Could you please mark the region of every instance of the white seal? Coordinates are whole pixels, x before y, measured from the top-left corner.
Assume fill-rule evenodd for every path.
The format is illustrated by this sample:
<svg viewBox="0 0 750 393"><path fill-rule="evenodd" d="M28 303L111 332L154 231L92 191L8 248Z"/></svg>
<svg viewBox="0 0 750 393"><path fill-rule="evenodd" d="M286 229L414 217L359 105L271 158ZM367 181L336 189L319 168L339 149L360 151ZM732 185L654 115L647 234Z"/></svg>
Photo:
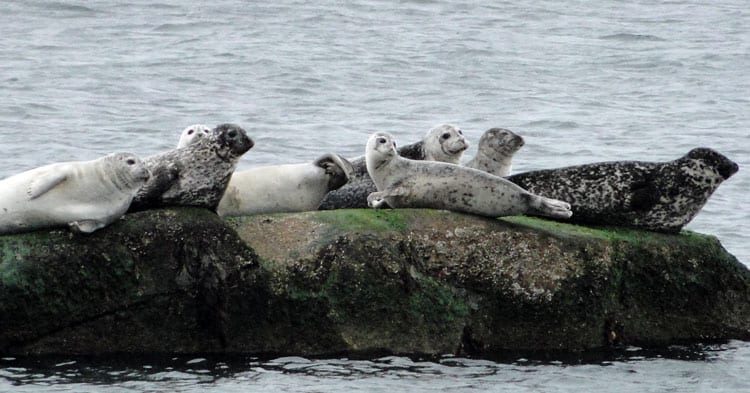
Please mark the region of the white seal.
<svg viewBox="0 0 750 393"><path fill-rule="evenodd" d="M429 208L450 210L492 217L525 214L529 213L557 218L567 218L571 216L570 206L565 202L535 195L504 179L482 171L449 163L411 160L399 156L396 152L396 145L391 134L378 131L369 138L366 150L366 159L368 172L375 183L378 191L368 195L368 204L373 207L381 207L386 203L393 208Z"/></svg>
<svg viewBox="0 0 750 393"><path fill-rule="evenodd" d="M17 174L0 181L0 234L16 233L40 229L67 225L75 232L89 233L108 225L122 216L127 210L135 194L148 179L151 173L137 156L127 153L113 153L95 160L58 163L48 165Z"/></svg>
<svg viewBox="0 0 750 393"><path fill-rule="evenodd" d="M194 143L198 140L208 137L212 129L206 125L202 124L193 124L193 125L186 127L182 132L178 143L177 148L181 148L190 145Z"/></svg>
<svg viewBox="0 0 750 393"><path fill-rule="evenodd" d="M457 127L449 124L443 124L430 129L423 140L424 144L424 160L435 161L459 164L463 152L470 146L463 135L463 131Z"/></svg>
<svg viewBox="0 0 750 393"><path fill-rule="evenodd" d="M461 129L449 124L444 124L432 128L426 134L422 140L399 148L397 153L403 157L416 160L425 160L438 161L458 164L464 152L469 146ZM376 191L375 185L368 175L364 157L358 157L352 160L354 171L347 184L337 190L333 190L326 195L319 206L319 210L328 210L348 208L367 208L367 196L371 193Z"/></svg>
<svg viewBox="0 0 750 393"><path fill-rule="evenodd" d="M347 182L352 172L352 164L338 155L329 153L322 156L311 163L265 166L234 172L217 210L219 216L234 216L267 213L308 211L316 209L327 193L340 187Z"/></svg>
<svg viewBox="0 0 750 393"><path fill-rule="evenodd" d="M512 159L514 155L525 143L523 138L509 130L501 128L491 128L484 133L480 139L478 145L478 150L476 156L465 164L466 167L477 169L484 171L497 176L504 177L510 175L512 167Z"/></svg>

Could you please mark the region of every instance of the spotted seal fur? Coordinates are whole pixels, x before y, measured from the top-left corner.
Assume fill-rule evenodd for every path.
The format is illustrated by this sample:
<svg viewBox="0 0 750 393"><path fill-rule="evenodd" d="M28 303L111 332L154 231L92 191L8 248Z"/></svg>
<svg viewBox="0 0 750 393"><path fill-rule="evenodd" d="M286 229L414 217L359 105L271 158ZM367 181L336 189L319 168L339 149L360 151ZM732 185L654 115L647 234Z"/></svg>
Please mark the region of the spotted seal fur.
<svg viewBox="0 0 750 393"><path fill-rule="evenodd" d="M175 149L146 158L144 162L152 173L152 177L137 194L130 210L135 211L164 206L196 206L216 210L237 164L241 156L251 148L254 144L241 127L233 124L221 124L212 130L209 135L187 146Z"/></svg>
<svg viewBox="0 0 750 393"><path fill-rule="evenodd" d="M521 173L510 176L508 180L534 193L548 197L563 199L571 203L573 214L571 221L579 223L635 227L660 232L678 232L697 214L720 184L739 170L738 165L723 155L709 148L702 147L694 149L682 157L668 162L614 161Z"/></svg>
<svg viewBox="0 0 750 393"><path fill-rule="evenodd" d="M455 164L459 163L464 152L469 146L461 129L449 124L442 124L429 130L421 141L398 148L398 154L403 157L415 160L425 160L447 162ZM353 171L348 183L342 187L327 194L319 206L319 210L328 210L348 208L367 208L367 195L377 190L375 185L368 174L364 157L359 157L351 160Z"/></svg>
<svg viewBox="0 0 750 393"><path fill-rule="evenodd" d="M570 206L565 202L547 198L533 194L506 180L483 171L443 162L409 160L396 154L396 145L392 136L384 132L377 132L370 137L367 144L366 159L368 172L376 184L377 190L368 196L368 204L373 207L381 207L386 203L393 208L429 208L450 210L490 217L494 217L532 213L557 218L567 218L571 216Z"/></svg>

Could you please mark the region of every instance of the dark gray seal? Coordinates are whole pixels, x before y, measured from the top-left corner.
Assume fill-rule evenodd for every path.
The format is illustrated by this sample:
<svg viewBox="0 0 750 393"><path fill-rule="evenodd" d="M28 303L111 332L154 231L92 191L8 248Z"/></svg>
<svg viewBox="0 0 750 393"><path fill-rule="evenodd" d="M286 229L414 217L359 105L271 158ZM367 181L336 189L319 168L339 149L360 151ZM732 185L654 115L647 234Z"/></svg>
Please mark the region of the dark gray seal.
<svg viewBox="0 0 750 393"><path fill-rule="evenodd" d="M466 163L465 166L472 168L481 170L497 176L504 177L510 175L512 167L512 159L515 154L525 143L524 139L510 130L502 128L492 128L484 132L479 141L477 153L475 157Z"/></svg>
<svg viewBox="0 0 750 393"><path fill-rule="evenodd" d="M200 138L189 145L146 158L144 162L153 174L151 178L138 193L134 199L130 210L135 211L164 206L191 206L204 207L215 211L224 193L240 157L252 147L254 143L240 126L232 124L221 124L212 130L207 137Z"/></svg>
<svg viewBox="0 0 750 393"><path fill-rule="evenodd" d="M697 148L675 161L663 162L616 161L521 173L506 178L531 192L548 197L562 199L570 202L573 210L572 222L591 224L627 226L662 232L677 232L696 215L719 185L738 171L738 165L723 155L709 148Z"/></svg>
<svg viewBox="0 0 750 393"><path fill-rule="evenodd" d="M438 161L458 164L464 152L469 146L461 129L449 124L443 124L430 129L421 141L400 147L397 151L399 155L408 159ZM336 190L328 192L318 208L320 210L328 210L350 208L367 208L367 196L376 190L375 184L368 174L364 157L359 157L351 160L353 171L348 183Z"/></svg>
<svg viewBox="0 0 750 393"><path fill-rule="evenodd" d="M368 172L376 184L377 190L368 196L368 204L372 207L382 207L386 203L393 208L423 208L444 209L491 217L525 214L531 214L547 216L554 218L569 218L571 214L570 207L566 202L535 195L500 177L475 169L443 162L410 160L399 156L396 151L396 143L389 133L379 132L371 136L367 145L366 160Z"/></svg>

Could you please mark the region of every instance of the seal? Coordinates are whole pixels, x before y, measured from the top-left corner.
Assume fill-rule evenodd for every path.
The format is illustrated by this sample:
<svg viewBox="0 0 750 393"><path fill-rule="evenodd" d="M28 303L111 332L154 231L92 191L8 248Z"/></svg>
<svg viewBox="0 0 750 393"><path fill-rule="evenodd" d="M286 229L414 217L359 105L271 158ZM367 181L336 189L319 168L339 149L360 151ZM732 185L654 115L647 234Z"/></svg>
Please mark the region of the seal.
<svg viewBox="0 0 750 393"><path fill-rule="evenodd" d="M723 155L709 148L694 148L681 158L666 162L614 161L527 172L509 176L508 180L530 191L547 197L563 199L571 203L573 214L571 221L586 224L627 226L660 232L674 233L679 231L697 214L720 184L739 170L738 165Z"/></svg>
<svg viewBox="0 0 750 393"><path fill-rule="evenodd" d="M458 164L469 145L465 138L462 130L455 126L448 124L442 124L429 130L421 141L400 147L397 151L399 155L408 159L438 161ZM352 160L353 174L346 185L327 194L319 206L319 210L327 210L349 208L367 208L367 196L371 193L376 191L375 185L367 172L365 157L359 157Z"/></svg>
<svg viewBox="0 0 750 393"><path fill-rule="evenodd" d="M258 167L242 171L238 171L233 174L226 191L218 206L217 213L221 216L234 216L265 213L294 212L316 210L327 193L346 184L353 170L351 162L335 154L329 153L321 156L311 163L294 164Z"/></svg>
<svg viewBox="0 0 750 393"><path fill-rule="evenodd" d="M144 162L151 172L152 177L135 196L130 211L136 211L165 206L189 206L204 207L215 211L225 191L231 177L241 156L255 145L241 127L233 124L221 124L212 130L206 138L199 138L191 144L146 158Z"/></svg>
<svg viewBox="0 0 750 393"><path fill-rule="evenodd" d="M399 156L396 152L396 145L392 136L384 132L376 132L369 138L366 151L366 159L368 172L376 184L378 191L368 195L368 204L372 207L381 207L386 203L393 208L424 208L443 209L491 217L525 214L541 215L561 219L571 217L570 205L565 202L533 194L504 179L479 170L449 163L411 160Z"/></svg>
<svg viewBox="0 0 750 393"><path fill-rule="evenodd" d="M185 128L182 132L178 143L177 148L179 148L187 146L202 138L206 138L210 134L211 128L206 125L202 124L195 124Z"/></svg>
<svg viewBox="0 0 750 393"><path fill-rule="evenodd" d="M113 153L92 161L84 161L55 163L17 174L0 181L0 234L17 233L66 225L75 232L89 233L106 226L118 219L127 211L135 194L145 183L151 174L138 157L129 153Z"/></svg>
<svg viewBox="0 0 750 393"><path fill-rule="evenodd" d="M510 175L512 167L512 159L514 155L525 143L524 139L510 130L502 128L491 128L484 133L481 137L478 144L477 155L465 164L467 167L481 170L497 176L504 177Z"/></svg>

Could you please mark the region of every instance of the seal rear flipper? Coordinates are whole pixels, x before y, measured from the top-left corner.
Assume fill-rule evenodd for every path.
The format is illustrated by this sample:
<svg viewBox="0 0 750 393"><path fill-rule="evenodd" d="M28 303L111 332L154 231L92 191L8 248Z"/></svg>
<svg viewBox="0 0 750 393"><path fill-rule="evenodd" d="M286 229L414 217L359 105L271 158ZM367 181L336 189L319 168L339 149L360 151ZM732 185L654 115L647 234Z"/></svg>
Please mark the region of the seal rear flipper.
<svg viewBox="0 0 750 393"><path fill-rule="evenodd" d="M324 169L327 175L331 176L328 183L329 190L335 190L347 183L354 173L353 165L346 159L334 153L327 153L315 160L313 164Z"/></svg>
<svg viewBox="0 0 750 393"><path fill-rule="evenodd" d="M29 184L27 191L28 198L31 200L38 198L54 188L63 182L67 179L67 175L66 171L56 172L49 171L44 174L32 180Z"/></svg>

